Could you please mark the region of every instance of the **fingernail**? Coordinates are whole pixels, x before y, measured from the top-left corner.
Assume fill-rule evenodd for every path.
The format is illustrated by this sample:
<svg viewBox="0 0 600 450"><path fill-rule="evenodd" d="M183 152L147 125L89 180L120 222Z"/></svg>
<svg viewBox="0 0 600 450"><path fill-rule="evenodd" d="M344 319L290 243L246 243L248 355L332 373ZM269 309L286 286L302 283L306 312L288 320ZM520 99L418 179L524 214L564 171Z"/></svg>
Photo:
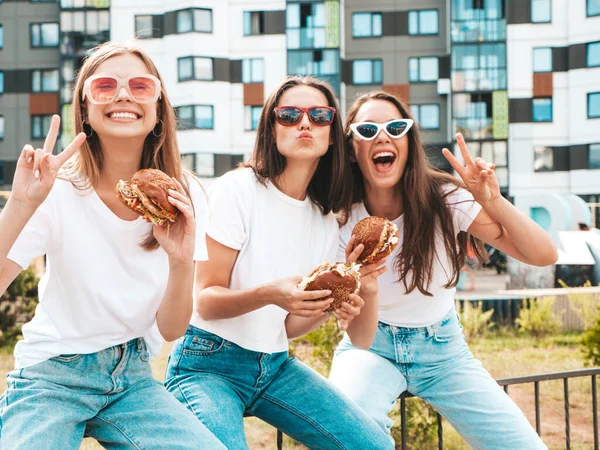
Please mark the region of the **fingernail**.
<svg viewBox="0 0 600 450"><path fill-rule="evenodd" d="M27 161L29 163L31 163L33 159L32 157L29 157Z"/></svg>
<svg viewBox="0 0 600 450"><path fill-rule="evenodd" d="M36 170L34 174L34 175L36 179L39 178L40 173L39 170Z"/></svg>

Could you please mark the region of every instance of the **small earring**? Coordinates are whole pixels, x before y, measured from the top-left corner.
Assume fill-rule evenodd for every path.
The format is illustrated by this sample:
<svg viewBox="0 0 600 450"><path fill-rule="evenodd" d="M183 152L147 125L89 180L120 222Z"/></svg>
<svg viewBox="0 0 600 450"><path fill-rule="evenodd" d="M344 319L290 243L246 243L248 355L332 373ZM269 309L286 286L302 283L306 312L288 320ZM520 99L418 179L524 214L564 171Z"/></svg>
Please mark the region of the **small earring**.
<svg viewBox="0 0 600 450"><path fill-rule="evenodd" d="M89 123L83 122L83 130L87 137L87 138L91 138L93 136L94 132L94 131ZM89 127L90 131L89 135L86 130L86 125Z"/></svg>
<svg viewBox="0 0 600 450"><path fill-rule="evenodd" d="M162 136L164 129L164 123L160 118L158 122L157 121L157 126L159 122L161 125L160 133L157 134L155 130L156 129L156 125L154 129L153 127L152 133L154 136L158 138L158 137Z"/></svg>

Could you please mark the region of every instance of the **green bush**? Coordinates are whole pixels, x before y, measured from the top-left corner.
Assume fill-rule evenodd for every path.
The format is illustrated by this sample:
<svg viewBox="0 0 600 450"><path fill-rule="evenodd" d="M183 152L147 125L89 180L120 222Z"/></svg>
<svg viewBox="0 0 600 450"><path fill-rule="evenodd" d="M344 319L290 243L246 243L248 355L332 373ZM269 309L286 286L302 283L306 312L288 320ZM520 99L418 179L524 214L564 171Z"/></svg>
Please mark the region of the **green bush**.
<svg viewBox="0 0 600 450"><path fill-rule="evenodd" d="M344 332L340 329L336 318L332 317L320 327L307 335L295 340L290 343L290 355L299 357L301 360L304 355L298 354L299 343L309 343L311 347L310 364L315 370L319 371L322 375L327 376L330 370L334 352L338 344L341 340Z"/></svg>
<svg viewBox="0 0 600 450"><path fill-rule="evenodd" d="M585 356L592 365L596 366L600 366L600 306L598 306L593 316L594 320L592 326L586 330L582 338L582 343Z"/></svg>
<svg viewBox="0 0 600 450"><path fill-rule="evenodd" d="M536 336L541 336L558 332L562 329L562 321L553 311L554 297L548 297L536 299L527 299L521 309L519 315L516 321L520 332L527 333Z"/></svg>
<svg viewBox="0 0 600 450"><path fill-rule="evenodd" d="M410 448L425 450L431 448L437 448L437 414L435 409L420 399L416 398L410 398L405 401L406 409L406 431L407 443L410 443ZM392 413L392 417L398 425L392 426L391 433L398 447L402 441L402 433L400 421L400 407L395 407Z"/></svg>
<svg viewBox="0 0 600 450"><path fill-rule="evenodd" d="M10 351L21 337L21 326L32 319L38 300L37 291L38 279L31 268L21 272L11 284L0 298L0 348Z"/></svg>
<svg viewBox="0 0 600 450"><path fill-rule="evenodd" d="M596 297L599 295L596 293L582 293L574 291L568 294L568 297L571 309L579 316L583 324L583 328L586 329L593 327L596 315L597 303ZM569 286L561 280L557 282L564 288L569 288ZM591 283L588 279L582 287L592 287Z"/></svg>
<svg viewBox="0 0 600 450"><path fill-rule="evenodd" d="M463 327L463 331L467 339L485 337L491 328L495 325L491 318L494 312L493 308L484 312L482 310L482 301L477 302L477 306L475 308L470 301L464 301L462 307L458 309L461 324Z"/></svg>

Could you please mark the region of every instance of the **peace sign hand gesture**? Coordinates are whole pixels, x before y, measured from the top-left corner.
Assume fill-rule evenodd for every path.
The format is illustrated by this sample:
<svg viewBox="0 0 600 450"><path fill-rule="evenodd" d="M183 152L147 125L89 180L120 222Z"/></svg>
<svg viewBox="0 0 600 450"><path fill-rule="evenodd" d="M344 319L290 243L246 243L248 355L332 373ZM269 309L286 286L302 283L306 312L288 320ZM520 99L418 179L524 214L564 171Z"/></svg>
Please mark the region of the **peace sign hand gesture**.
<svg viewBox="0 0 600 450"><path fill-rule="evenodd" d="M85 133L81 133L58 155L51 154L59 132L60 120L59 115L54 115L42 149L34 150L32 146L28 144L24 146L18 161L13 182L12 199L36 208L46 199L55 181L58 171L68 159L76 153L86 138Z"/></svg>
<svg viewBox="0 0 600 450"><path fill-rule="evenodd" d="M476 201L480 204L487 203L501 197L499 185L494 170L495 164L485 162L482 158L477 157L474 162L468 150L465 140L461 133L457 133L456 138L466 167L461 164L452 153L446 147L442 151L443 154L462 179Z"/></svg>

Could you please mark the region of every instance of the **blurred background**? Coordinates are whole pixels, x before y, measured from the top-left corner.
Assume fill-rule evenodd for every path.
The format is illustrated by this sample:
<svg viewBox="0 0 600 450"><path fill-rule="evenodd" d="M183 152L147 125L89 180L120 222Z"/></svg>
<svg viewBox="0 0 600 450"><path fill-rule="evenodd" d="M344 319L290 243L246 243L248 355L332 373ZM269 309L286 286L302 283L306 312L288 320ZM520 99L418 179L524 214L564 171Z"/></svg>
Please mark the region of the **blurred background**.
<svg viewBox="0 0 600 450"><path fill-rule="evenodd" d="M543 269L523 265L488 247L490 262L483 266L465 265L455 300L471 349L496 378L554 372L543 385L541 408L537 383L534 399L529 385L511 387L511 395L552 448L599 448L596 372L561 373L591 365L600 366L600 177L600 0L132 0L0 0L0 210L8 197L18 155L26 142L41 147L53 113L63 116L61 139L56 152L73 138L70 114L74 76L90 49L107 40L137 40L156 62L179 120L178 138L184 164L203 178L205 186L249 157L265 97L288 74L313 75L328 80L338 93L343 116L358 93L381 88L407 101L423 133L429 159L441 170L452 171L440 151L445 146L458 153L453 144L456 131L464 134L472 154L494 162L503 195L547 230L559 247L559 263ZM21 325L31 319L37 302L37 283L45 268L42 258L19 277L0 299L0 373L12 370L12 348L20 336ZM292 342L290 350L326 376L334 348L342 334L333 321L310 335ZM412 401L407 403L407 429L412 448L438 448L437 419L433 409ZM274 448L275 431L254 418L246 422L250 448ZM444 448L467 448L446 422ZM161 379L170 344L153 363L156 378ZM400 443L400 417L396 411L394 435ZM100 448L88 440L81 449ZM287 439L286 448L299 448Z"/></svg>

